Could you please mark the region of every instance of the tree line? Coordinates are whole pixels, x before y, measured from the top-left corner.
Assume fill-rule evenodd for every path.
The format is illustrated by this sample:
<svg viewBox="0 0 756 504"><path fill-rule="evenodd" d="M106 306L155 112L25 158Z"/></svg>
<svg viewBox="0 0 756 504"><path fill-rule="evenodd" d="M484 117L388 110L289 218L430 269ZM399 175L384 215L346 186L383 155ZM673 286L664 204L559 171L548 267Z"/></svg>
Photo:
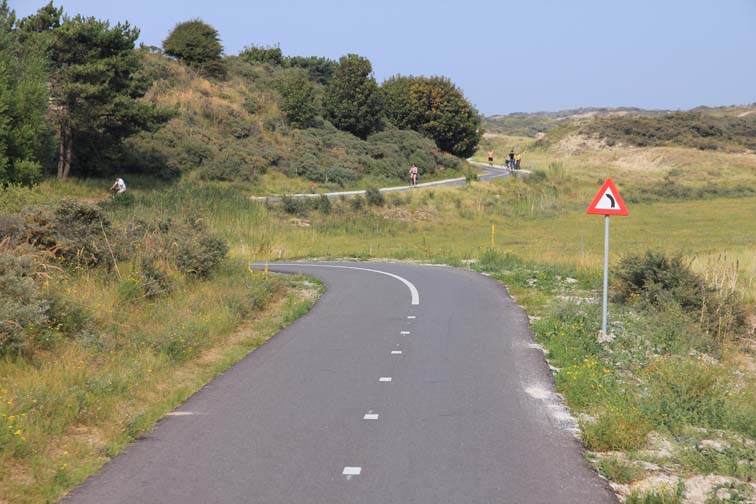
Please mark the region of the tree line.
<svg viewBox="0 0 756 504"><path fill-rule="evenodd" d="M11 183L30 184L51 173L64 180L73 174L95 173L94 164L123 156L123 140L140 131L155 131L177 114L177 110L161 108L142 99L153 82L144 70L142 52L135 47L140 31L127 22L115 24L80 15L69 17L51 1L32 15L18 20L6 0L0 1L0 185ZM314 126L317 120L327 120L337 128L363 139L390 126L417 131L433 140L441 150L459 156L471 156L480 138L480 118L476 109L450 80L442 77L395 76L378 86L369 59L350 53L337 62L323 57L284 56L279 47L249 46L237 56L224 56L218 30L198 19L177 24L159 48L150 48L182 63L211 79L224 80L228 58L238 58L252 64L275 65L296 69L278 87L281 109L290 126L303 129Z"/></svg>

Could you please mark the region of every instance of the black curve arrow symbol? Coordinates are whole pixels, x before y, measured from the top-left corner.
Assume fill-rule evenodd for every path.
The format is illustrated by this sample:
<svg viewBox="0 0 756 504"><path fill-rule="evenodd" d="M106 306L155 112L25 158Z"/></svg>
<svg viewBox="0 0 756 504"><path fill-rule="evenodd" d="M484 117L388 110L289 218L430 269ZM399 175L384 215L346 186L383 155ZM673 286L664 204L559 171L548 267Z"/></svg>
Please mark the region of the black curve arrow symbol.
<svg viewBox="0 0 756 504"><path fill-rule="evenodd" d="M610 199L611 205L610 209L611 208L615 208L615 200L613 196L607 193L606 192L605 196Z"/></svg>

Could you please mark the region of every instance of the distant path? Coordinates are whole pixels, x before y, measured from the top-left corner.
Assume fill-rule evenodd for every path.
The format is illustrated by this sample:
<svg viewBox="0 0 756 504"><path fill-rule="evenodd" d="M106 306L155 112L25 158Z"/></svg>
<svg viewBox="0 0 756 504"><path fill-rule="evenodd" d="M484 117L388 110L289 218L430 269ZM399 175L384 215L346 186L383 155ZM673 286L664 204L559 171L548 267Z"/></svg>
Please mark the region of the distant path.
<svg viewBox="0 0 756 504"><path fill-rule="evenodd" d="M503 166L496 165L490 166L485 163L467 161L472 165L482 168L484 173L478 176L479 180L486 181L511 176L512 174L509 169ZM293 198L314 198L324 195L329 198L346 197L366 194L366 190L354 190L352 191L345 191L322 193L308 193L292 194L287 196ZM465 177L458 177L460 178L448 179L417 184L416 188L418 189L441 186L460 186L465 184ZM378 190L383 193L412 190L414 186L408 185L400 186L381 188ZM253 196L249 198L255 200L276 202L281 200L282 196ZM528 170L517 170L516 173L524 173L526 174L533 173Z"/></svg>

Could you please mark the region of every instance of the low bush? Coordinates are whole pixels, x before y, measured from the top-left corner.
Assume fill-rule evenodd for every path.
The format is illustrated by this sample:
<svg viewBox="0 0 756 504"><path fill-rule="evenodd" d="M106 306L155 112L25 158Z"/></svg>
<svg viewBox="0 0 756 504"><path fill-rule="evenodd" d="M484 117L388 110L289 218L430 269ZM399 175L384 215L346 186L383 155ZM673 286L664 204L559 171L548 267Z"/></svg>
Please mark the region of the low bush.
<svg viewBox="0 0 756 504"><path fill-rule="evenodd" d="M11 254L0 252L0 354L17 354L30 350L33 343L33 332L44 328L48 322L47 312L49 308L49 303L39 291L33 279L34 266L30 257L17 257Z"/></svg>
<svg viewBox="0 0 756 504"><path fill-rule="evenodd" d="M214 236L213 235L201 235L186 239L179 243L176 261L176 265L179 271L198 278L205 278L215 269L226 256L228 248L223 240Z"/></svg>
<svg viewBox="0 0 756 504"><path fill-rule="evenodd" d="M368 187L365 195L367 204L371 206L384 206L385 202L385 198L382 192L378 189L374 187Z"/></svg>
<svg viewBox="0 0 756 504"><path fill-rule="evenodd" d="M302 216L307 214L307 203L302 199L284 195L281 199L282 209L287 213L293 215L298 215Z"/></svg>
<svg viewBox="0 0 756 504"><path fill-rule="evenodd" d="M317 207L320 212L324 214L329 214L332 209L332 205L330 200L328 196L321 194L318 199L317 203Z"/></svg>
<svg viewBox="0 0 756 504"><path fill-rule="evenodd" d="M624 257L615 270L616 288L615 300L621 303L632 303L647 311L660 311L672 309L677 306L693 320L697 320L702 330L719 342L730 336L737 335L742 332L746 325L746 309L740 295L733 289L718 288L707 285L702 277L694 272L684 261L680 255L669 257L660 252L648 251L643 255L629 255Z"/></svg>

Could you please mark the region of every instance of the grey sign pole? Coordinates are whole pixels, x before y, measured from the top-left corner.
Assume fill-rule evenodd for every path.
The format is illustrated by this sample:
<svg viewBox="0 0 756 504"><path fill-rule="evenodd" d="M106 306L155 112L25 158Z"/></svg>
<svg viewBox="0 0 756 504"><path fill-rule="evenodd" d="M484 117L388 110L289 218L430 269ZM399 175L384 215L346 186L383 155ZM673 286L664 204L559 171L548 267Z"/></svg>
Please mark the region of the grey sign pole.
<svg viewBox="0 0 756 504"><path fill-rule="evenodd" d="M610 215L605 215L605 228L604 259L604 266L603 289L602 323L602 334L607 335L607 313L608 291L608 268L609 246L609 239L610 219Z"/></svg>

